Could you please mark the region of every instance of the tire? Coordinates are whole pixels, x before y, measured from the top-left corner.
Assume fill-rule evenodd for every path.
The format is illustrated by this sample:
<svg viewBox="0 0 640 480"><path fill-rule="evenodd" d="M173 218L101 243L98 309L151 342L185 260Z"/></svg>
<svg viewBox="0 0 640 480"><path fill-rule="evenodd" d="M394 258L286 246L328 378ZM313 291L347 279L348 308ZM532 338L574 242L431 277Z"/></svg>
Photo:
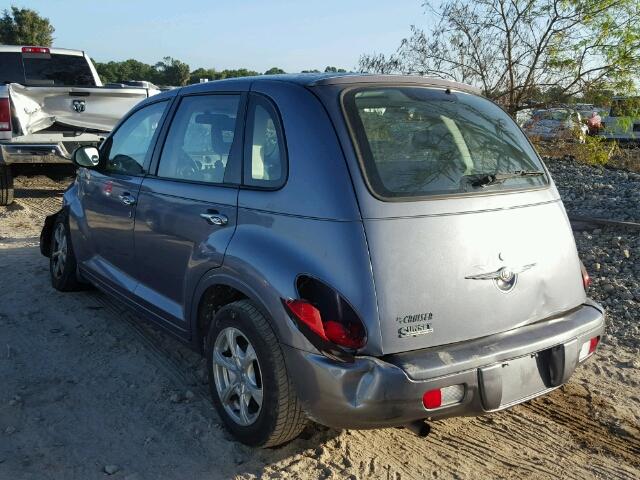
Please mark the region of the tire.
<svg viewBox="0 0 640 480"><path fill-rule="evenodd" d="M305 427L307 420L296 394L286 368L283 354L277 339L268 321L249 300L241 300L222 307L217 313L209 329L206 342L206 350L210 389L214 405L227 428L239 441L249 446L272 447L285 443L297 437ZM251 360L250 345L255 353L255 360L248 362L244 369L234 362L228 348L230 338L234 338L241 357ZM230 373L229 365L235 365L236 372L243 371L243 376ZM241 403L246 405L244 420L250 422L242 424ZM223 387L238 383L242 384L235 389ZM240 396L241 392L250 399L243 403ZM223 402L224 392L232 390L231 394ZM256 386L262 391L261 395L255 395ZM258 396L262 398L261 403L256 410ZM223 351L224 361L218 356ZM214 353L217 359L214 363Z"/></svg>
<svg viewBox="0 0 640 480"><path fill-rule="evenodd" d="M4 206L9 205L13 202L14 198L14 184L12 171L10 166L0 166L0 206Z"/></svg>
<svg viewBox="0 0 640 480"><path fill-rule="evenodd" d="M73 250L67 221L65 215L59 214L54 223L51 236L50 265L50 273L52 286L57 290L65 292L81 290L81 286L77 277L77 264Z"/></svg>

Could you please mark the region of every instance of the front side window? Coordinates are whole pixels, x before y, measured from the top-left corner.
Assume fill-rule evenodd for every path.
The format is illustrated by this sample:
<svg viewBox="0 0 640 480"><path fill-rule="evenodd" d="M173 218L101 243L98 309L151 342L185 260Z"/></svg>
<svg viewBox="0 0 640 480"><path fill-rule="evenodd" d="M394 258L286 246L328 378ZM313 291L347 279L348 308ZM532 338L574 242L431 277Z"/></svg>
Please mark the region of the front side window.
<svg viewBox="0 0 640 480"><path fill-rule="evenodd" d="M139 110L133 114L118 128L109 141L108 153L105 166L106 172L130 175L139 175L144 173L145 162L151 154L154 138L167 105L166 101L152 104Z"/></svg>
<svg viewBox="0 0 640 480"><path fill-rule="evenodd" d="M186 97L182 100L169 129L160 160L157 176L165 178L213 183L224 183L234 140L240 99L240 95L197 95L199 96Z"/></svg>
<svg viewBox="0 0 640 480"><path fill-rule="evenodd" d="M283 184L286 176L286 161L284 153L284 141L277 114L270 102L261 97L253 96L247 117L247 142L245 146L245 162L244 183L251 186L271 188L278 188Z"/></svg>
<svg viewBox="0 0 640 480"><path fill-rule="evenodd" d="M372 192L383 199L408 199L441 194L462 194L510 189L523 189L546 185L548 181L538 157L520 130L504 111L486 99L470 94L423 87L374 87L352 90L343 95L344 106L360 154L363 171ZM517 172L525 172L529 174L520 176Z"/></svg>

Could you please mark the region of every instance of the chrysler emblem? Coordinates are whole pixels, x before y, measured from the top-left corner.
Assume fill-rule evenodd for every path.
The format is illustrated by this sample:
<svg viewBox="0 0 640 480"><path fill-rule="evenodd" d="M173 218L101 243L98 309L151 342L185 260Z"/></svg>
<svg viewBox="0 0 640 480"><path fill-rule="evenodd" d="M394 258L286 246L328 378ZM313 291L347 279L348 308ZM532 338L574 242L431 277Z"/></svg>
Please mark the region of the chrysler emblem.
<svg viewBox="0 0 640 480"><path fill-rule="evenodd" d="M495 271L466 276L465 279L478 280L493 280L497 288L501 291L506 293L512 291L517 282L518 275L536 266L536 262L529 264L523 265L516 267L511 267L505 266Z"/></svg>
<svg viewBox="0 0 640 480"><path fill-rule="evenodd" d="M78 113L80 113L84 112L86 108L86 104L85 100L79 100L75 99L77 100L73 100L72 105L73 110Z"/></svg>

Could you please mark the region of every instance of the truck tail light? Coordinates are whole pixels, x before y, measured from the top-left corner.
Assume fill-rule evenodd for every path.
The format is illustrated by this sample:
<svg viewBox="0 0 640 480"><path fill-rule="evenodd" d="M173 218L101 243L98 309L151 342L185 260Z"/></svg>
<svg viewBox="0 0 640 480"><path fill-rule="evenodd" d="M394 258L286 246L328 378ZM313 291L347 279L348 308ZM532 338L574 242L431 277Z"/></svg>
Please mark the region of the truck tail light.
<svg viewBox="0 0 640 480"><path fill-rule="evenodd" d="M583 286L586 292L592 283L592 280L587 271L586 268L582 262L580 262Z"/></svg>
<svg viewBox="0 0 640 480"><path fill-rule="evenodd" d="M599 343L600 337L601 336L597 336L592 338L588 341L583 344L580 350L579 355L579 361L581 362L587 358L594 353Z"/></svg>
<svg viewBox="0 0 640 480"><path fill-rule="evenodd" d="M11 118L11 114L10 103L8 98L0 98L0 131L11 131L12 129Z"/></svg>
<svg viewBox="0 0 640 480"><path fill-rule="evenodd" d="M26 47L22 47L22 53L43 54L50 54L50 49L45 47L25 46Z"/></svg>
<svg viewBox="0 0 640 480"><path fill-rule="evenodd" d="M422 398L423 404L426 409L433 409L456 404L461 403L464 397L465 391L464 385L458 384L436 389L429 390L424 393Z"/></svg>
<svg viewBox="0 0 640 480"><path fill-rule="evenodd" d="M336 291L319 280L302 274L297 280L296 284L299 298L282 300L286 310L300 330L317 349L328 357L341 361L352 361L355 351L365 346L367 341L367 336L364 324L349 303Z"/></svg>

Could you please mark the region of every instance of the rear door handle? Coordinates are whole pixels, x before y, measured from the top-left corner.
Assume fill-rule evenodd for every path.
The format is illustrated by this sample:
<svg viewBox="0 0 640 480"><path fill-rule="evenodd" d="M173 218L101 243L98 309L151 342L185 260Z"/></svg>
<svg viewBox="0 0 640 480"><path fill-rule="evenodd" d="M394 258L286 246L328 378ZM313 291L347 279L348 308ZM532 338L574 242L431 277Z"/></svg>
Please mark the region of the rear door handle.
<svg viewBox="0 0 640 480"><path fill-rule="evenodd" d="M223 226L228 223L228 219L226 215L219 213L202 213L199 215L211 225Z"/></svg>
<svg viewBox="0 0 640 480"><path fill-rule="evenodd" d="M137 199L128 193L126 192L120 195L119 196L119 197L122 203L129 206L135 204Z"/></svg>

